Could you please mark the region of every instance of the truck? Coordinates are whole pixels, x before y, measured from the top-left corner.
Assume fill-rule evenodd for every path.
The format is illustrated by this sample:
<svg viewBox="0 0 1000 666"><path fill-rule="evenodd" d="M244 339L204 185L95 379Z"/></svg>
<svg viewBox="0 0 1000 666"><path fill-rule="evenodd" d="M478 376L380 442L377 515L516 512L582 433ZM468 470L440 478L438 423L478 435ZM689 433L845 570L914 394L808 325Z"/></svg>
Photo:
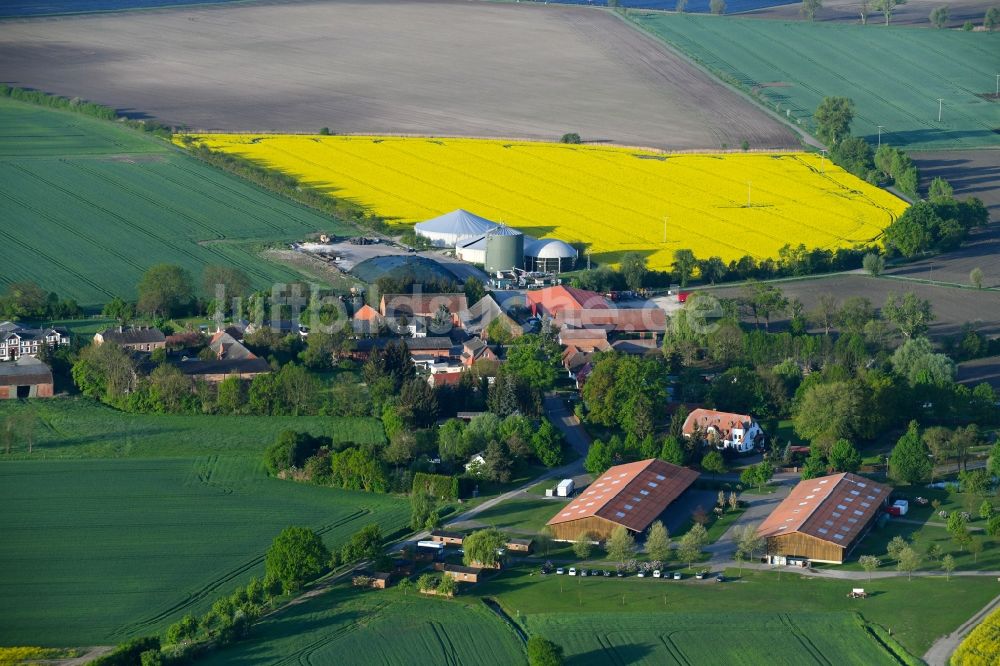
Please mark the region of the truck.
<svg viewBox="0 0 1000 666"><path fill-rule="evenodd" d="M559 497L569 497L573 493L575 485L573 479L562 479L557 486L556 490Z"/></svg>

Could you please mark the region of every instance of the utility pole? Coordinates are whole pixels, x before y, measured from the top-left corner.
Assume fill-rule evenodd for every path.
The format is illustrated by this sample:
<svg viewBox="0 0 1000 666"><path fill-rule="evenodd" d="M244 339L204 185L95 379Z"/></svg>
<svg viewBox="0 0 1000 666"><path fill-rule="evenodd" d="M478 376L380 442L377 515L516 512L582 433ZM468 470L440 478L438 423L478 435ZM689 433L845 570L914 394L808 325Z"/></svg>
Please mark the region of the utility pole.
<svg viewBox="0 0 1000 666"><path fill-rule="evenodd" d="M995 96L1000 99L1000 74L996 74L996 91Z"/></svg>
<svg viewBox="0 0 1000 666"><path fill-rule="evenodd" d="M878 148L880 148L881 144L881 135L883 127L883 126L879 125L877 126L878 134Z"/></svg>
<svg viewBox="0 0 1000 666"><path fill-rule="evenodd" d="M747 208L751 207L751 181L748 181L748 191Z"/></svg>
<svg viewBox="0 0 1000 666"><path fill-rule="evenodd" d="M822 149L820 150L821 156L821 173L825 173L825 158L827 151L826 149Z"/></svg>
<svg viewBox="0 0 1000 666"><path fill-rule="evenodd" d="M941 122L942 118L942 110L943 98L938 98L939 103L939 107L938 122Z"/></svg>
<svg viewBox="0 0 1000 666"><path fill-rule="evenodd" d="M667 240L667 226L668 216L664 216L663 220L664 224L663 229L663 243L666 244Z"/></svg>

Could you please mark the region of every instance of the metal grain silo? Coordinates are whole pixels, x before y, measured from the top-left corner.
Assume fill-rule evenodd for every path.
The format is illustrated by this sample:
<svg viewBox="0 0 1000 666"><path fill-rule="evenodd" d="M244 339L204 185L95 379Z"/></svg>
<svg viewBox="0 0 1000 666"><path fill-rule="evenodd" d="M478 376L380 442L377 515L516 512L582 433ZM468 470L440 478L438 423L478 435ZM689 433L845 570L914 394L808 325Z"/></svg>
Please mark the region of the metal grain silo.
<svg viewBox="0 0 1000 666"><path fill-rule="evenodd" d="M524 235L519 231L503 226L491 231L486 238L486 255L485 268L487 272L492 273L499 271L506 271L516 267L521 268L523 264L524 250Z"/></svg>

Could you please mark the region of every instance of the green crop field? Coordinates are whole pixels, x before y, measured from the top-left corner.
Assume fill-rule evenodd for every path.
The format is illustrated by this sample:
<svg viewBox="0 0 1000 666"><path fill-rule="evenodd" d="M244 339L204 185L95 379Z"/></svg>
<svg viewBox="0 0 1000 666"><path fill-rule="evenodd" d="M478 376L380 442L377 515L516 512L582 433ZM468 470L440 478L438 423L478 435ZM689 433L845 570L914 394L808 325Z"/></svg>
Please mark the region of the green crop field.
<svg viewBox="0 0 1000 666"><path fill-rule="evenodd" d="M161 629L185 612L203 612L219 596L263 572L262 557L269 543L285 526L306 524L322 532L328 545L336 547L364 525L376 521L388 535L406 526L410 517L408 503L392 496L343 491L270 478L263 472L262 451L285 428L332 436L339 441L378 442L385 440L381 423L374 419L131 415L118 412L86 398L0 404L0 419L16 411L34 413L36 441L30 456L20 441L10 456L0 453L0 501L6 508L0 517L0 634L0 644L62 646L112 643L128 636Z"/></svg>
<svg viewBox="0 0 1000 666"><path fill-rule="evenodd" d="M215 599L256 575L263 576L263 555L271 540L287 525L307 525L321 532L329 546L338 545L367 523L379 523L386 534L397 531L409 521L408 503L393 497L323 488L265 477L260 464L243 457L209 456L194 459L37 461L0 462L0 497L5 508L0 519L0 617L0 644L53 646L107 644L138 634L159 631L186 612L203 613Z"/></svg>
<svg viewBox="0 0 1000 666"><path fill-rule="evenodd" d="M383 442L385 437L381 422L373 418L283 417L184 415L151 415L123 413L89 399L79 398L29 402L0 402L0 419L10 413L26 411L36 415L35 440L30 459L47 458L193 457L211 454L222 455L249 455L259 460L264 450L282 430L290 429L333 437L337 441L351 441L359 443ZM29 457L24 444L18 444L11 454L16 458Z"/></svg>
<svg viewBox="0 0 1000 666"><path fill-rule="evenodd" d="M754 666L761 664L796 666L817 665L891 666L900 663L864 629L864 622L856 615L845 613L810 614L769 612L765 609L734 611L722 607L715 613L613 613L541 614L528 617L527 625L531 633L541 635L562 645L569 664L648 664L686 666L693 664L718 664Z"/></svg>
<svg viewBox="0 0 1000 666"><path fill-rule="evenodd" d="M724 583L689 579L679 582L656 579L550 576L531 575L531 570L521 569L505 571L504 575L477 587L476 594L494 597L511 616L518 616L532 629L535 615L542 621L557 614L569 617L579 614L647 614L651 628L659 632L675 623L690 628L687 617L694 615L703 618L703 632L710 640L740 642L744 639L741 622L724 620L730 614L740 614L747 619L757 615L790 615L796 623L801 615L836 613L847 619L859 612L865 621L886 628L912 655L922 655L937 637L950 633L995 597L1000 587L994 577L916 578L909 582L905 577L858 582L801 576L789 571L782 574L744 570L741 579L736 568L725 571L730 580ZM815 663L814 653L806 647L797 653L795 642L783 642L789 661L776 663ZM852 587L863 587L871 593L867 600L849 600L846 595ZM853 629L852 620L843 619L844 633L864 637ZM789 632L788 626L777 632L768 632L770 640ZM835 637L822 638L829 646L846 639ZM558 634L546 637L559 641Z"/></svg>
<svg viewBox="0 0 1000 666"><path fill-rule="evenodd" d="M680 15L631 12L630 17L641 27L674 46L728 82L735 84L807 129L813 129L812 114L824 96L845 96L854 100L857 110L852 132L875 143L878 124L883 126L882 140L893 145L915 149L945 149L1000 146L1000 102L983 97L995 93L995 74L1000 71L1000 34L831 23L789 22L695 15ZM944 99L942 121L938 123L938 98Z"/></svg>
<svg viewBox="0 0 1000 666"><path fill-rule="evenodd" d="M293 240L314 232L351 234L351 227L269 193L195 160L163 141L111 122L2 98L0 102L0 207L4 218L0 230L0 286L17 280L31 280L87 307L104 303L114 294L134 299L136 282L151 264L166 262L189 268L197 281L205 264L226 264L242 268L258 287L302 278L296 271L260 260L255 247L265 241Z"/></svg>
<svg viewBox="0 0 1000 666"><path fill-rule="evenodd" d="M399 665L416 664L457 666L461 664L511 666L525 663L523 647L513 630L475 598L458 597L454 600L426 598L414 592L405 596L392 589L384 591L339 588L267 619L254 628L251 638L230 648L211 654L198 662L212 665L285 664Z"/></svg>

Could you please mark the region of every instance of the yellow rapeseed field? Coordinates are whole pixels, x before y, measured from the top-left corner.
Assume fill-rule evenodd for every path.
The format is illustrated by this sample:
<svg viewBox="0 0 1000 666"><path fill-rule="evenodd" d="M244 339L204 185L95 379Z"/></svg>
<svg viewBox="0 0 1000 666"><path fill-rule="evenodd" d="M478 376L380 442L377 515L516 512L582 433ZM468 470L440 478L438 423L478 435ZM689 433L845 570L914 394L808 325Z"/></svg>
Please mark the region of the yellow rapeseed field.
<svg viewBox="0 0 1000 666"><path fill-rule="evenodd" d="M727 262L748 254L759 258L776 257L782 245L803 243L810 248L850 247L872 242L907 205L900 199L851 175L817 155L802 153L774 154L667 154L617 147L451 138L445 139L356 136L238 135L193 135L210 148L239 155L295 175L304 182L358 202L394 224L408 225L460 208L509 225L536 237L552 237L586 245L595 262L616 262L623 252L636 251L647 254L651 268L669 268L674 250L688 247L700 258L718 256Z"/></svg>

